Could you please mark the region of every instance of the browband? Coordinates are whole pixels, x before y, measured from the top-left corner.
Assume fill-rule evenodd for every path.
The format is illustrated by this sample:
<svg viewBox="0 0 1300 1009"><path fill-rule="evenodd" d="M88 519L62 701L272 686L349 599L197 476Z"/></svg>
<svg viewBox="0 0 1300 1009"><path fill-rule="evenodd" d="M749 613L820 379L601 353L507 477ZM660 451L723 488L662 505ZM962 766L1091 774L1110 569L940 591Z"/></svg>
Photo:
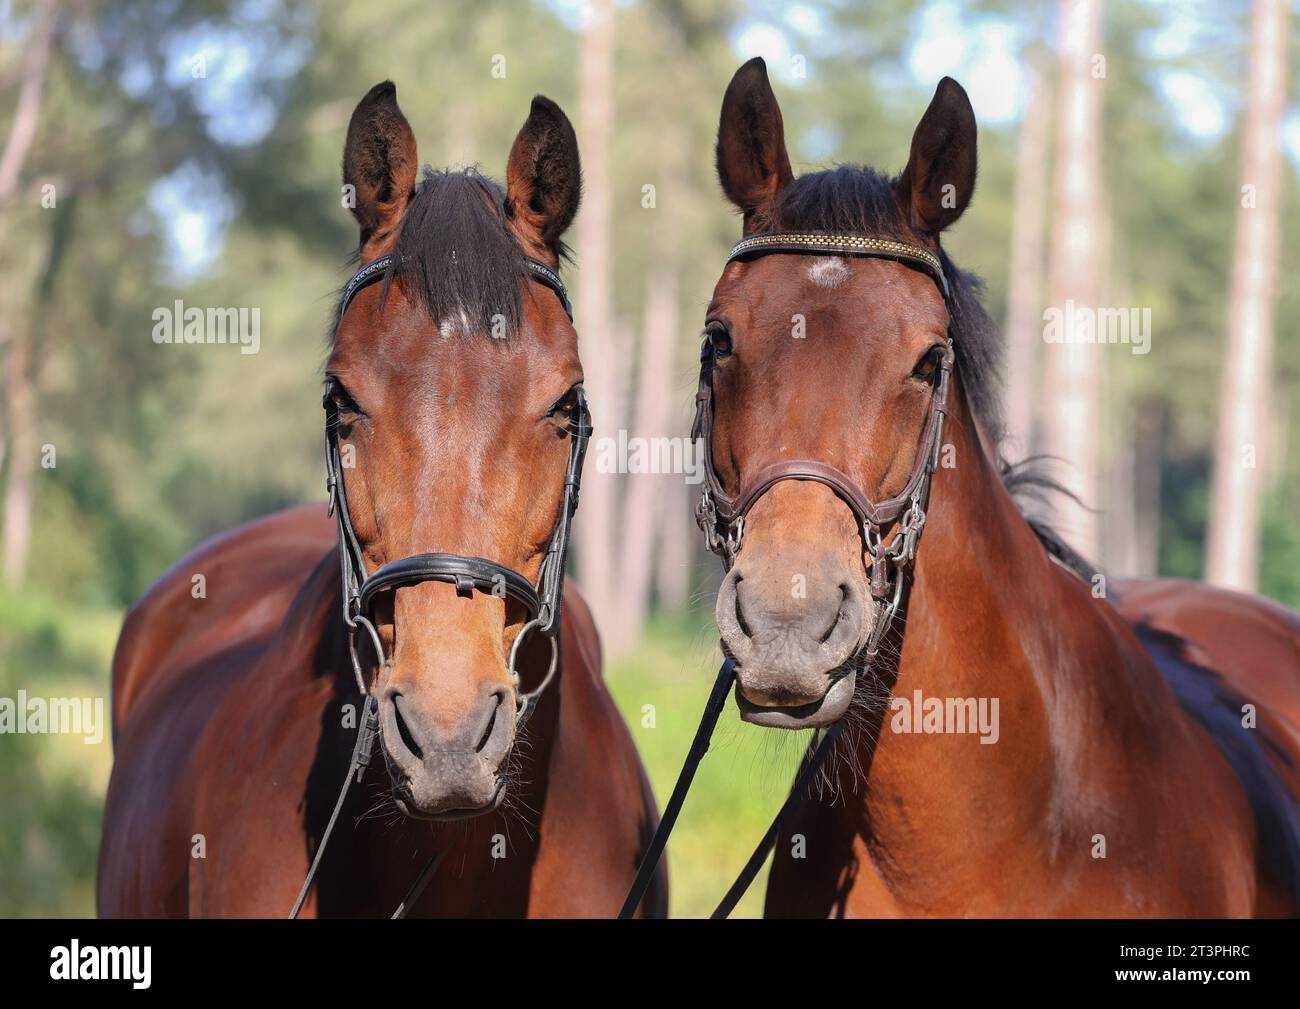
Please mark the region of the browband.
<svg viewBox="0 0 1300 1009"><path fill-rule="evenodd" d="M852 235L837 235L814 233L772 233L762 232L745 238L735 244L728 257L727 264L739 259L771 253L787 253L841 256L854 256L890 259L921 268L935 280L946 302L950 302L950 290L939 257L926 249L901 241Z"/></svg>
<svg viewBox="0 0 1300 1009"><path fill-rule="evenodd" d="M336 316L336 325L342 318L351 302L362 289L387 276L397 257L391 254L379 257L361 266L345 287L342 294ZM573 322L573 313L566 287L560 275L544 263L530 257L524 257L524 262L533 279L550 288L558 297L569 319Z"/></svg>

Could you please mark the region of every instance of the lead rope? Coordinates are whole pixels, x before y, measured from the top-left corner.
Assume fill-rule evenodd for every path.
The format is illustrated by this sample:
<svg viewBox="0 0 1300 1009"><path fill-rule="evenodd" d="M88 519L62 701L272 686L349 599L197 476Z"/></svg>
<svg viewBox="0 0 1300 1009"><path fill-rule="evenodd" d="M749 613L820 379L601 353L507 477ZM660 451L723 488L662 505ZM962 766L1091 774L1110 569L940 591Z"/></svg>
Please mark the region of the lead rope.
<svg viewBox="0 0 1300 1009"><path fill-rule="evenodd" d="M658 866L668 839L674 827L698 767L709 748L711 738L735 675L735 661L728 657L720 668L689 751L662 817L641 862L635 879L618 915L620 921L633 917ZM805 764L788 797L761 841L711 917L726 918L749 887L776 841L782 824L825 760L843 725L837 722L827 730Z"/></svg>
<svg viewBox="0 0 1300 1009"><path fill-rule="evenodd" d="M445 855L445 851L436 851L428 860L405 896L392 915L390 920L402 919L406 917L409 910L419 898L432 875Z"/></svg>
<svg viewBox="0 0 1300 1009"><path fill-rule="evenodd" d="M618 915L620 920L632 917L642 898L658 865L664 848L678 816L699 764L708 750L711 737L726 700L727 693L734 678L734 661L729 658L724 661L707 702L698 728L666 808L639 867L637 875Z"/></svg>
<svg viewBox="0 0 1300 1009"><path fill-rule="evenodd" d="M378 730L378 719L377 704L373 694L367 693L360 726L353 750L350 765L329 821L322 835L306 877L293 907L288 917L292 920L297 918L308 894L354 779L359 781L368 765L373 752L374 740Z"/></svg>

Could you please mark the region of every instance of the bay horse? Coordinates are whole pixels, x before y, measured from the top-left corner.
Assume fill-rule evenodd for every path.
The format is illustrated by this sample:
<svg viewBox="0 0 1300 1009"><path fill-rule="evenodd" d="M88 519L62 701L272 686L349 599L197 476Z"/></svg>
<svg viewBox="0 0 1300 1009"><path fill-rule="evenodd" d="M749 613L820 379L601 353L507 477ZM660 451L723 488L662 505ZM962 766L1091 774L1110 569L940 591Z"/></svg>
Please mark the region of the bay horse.
<svg viewBox="0 0 1300 1009"><path fill-rule="evenodd" d="M853 166L793 176L779 107L760 59L737 71L723 100L715 155L720 187L743 216L743 231L706 310L698 419L709 460L699 521L728 568L715 603L722 648L735 667L735 697L744 721L788 729L836 726L828 795L798 794L778 836L764 909L768 916L1278 916L1300 912L1300 614L1267 601L1179 580L1105 580L1015 500L1045 479L1001 462L996 383L1000 339L979 301L979 282L953 265L939 239L970 204L976 177L976 121L964 89L945 77L913 135L907 167L896 178ZM976 732L977 713L993 715L987 731Z"/></svg>
<svg viewBox="0 0 1300 1009"><path fill-rule="evenodd" d="M352 114L343 155L343 181L354 195L361 269L342 295L325 371L330 486L338 527L319 504L282 512L218 536L175 564L128 613L113 662L115 761L106 804L96 890L103 916L285 916L319 848L358 733L373 712L382 760L363 765L358 786L340 798L339 827L306 894L306 916L386 916L400 903L411 916L607 916L617 907L658 814L633 742L602 682L600 646L589 608L570 585L559 608L569 516L576 503L585 413L576 336L559 273L565 231L579 207L581 176L575 131L558 105L538 95L509 153L504 189L473 170L417 173L416 141L390 81L372 88ZM666 914L666 881L661 875L640 911ZM559 660L550 675L545 641L521 642L528 629L549 637ZM409 888L421 865L437 865L420 893Z"/></svg>

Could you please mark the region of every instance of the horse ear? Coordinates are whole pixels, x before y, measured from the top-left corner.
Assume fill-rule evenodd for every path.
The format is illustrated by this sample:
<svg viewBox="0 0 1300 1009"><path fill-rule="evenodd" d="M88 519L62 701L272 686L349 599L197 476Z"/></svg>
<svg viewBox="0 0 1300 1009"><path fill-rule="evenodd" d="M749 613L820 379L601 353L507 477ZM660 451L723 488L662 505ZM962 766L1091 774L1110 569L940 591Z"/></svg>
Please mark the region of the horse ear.
<svg viewBox="0 0 1300 1009"><path fill-rule="evenodd" d="M343 157L343 182L352 188L352 212L361 227L361 247L388 236L398 225L413 193L418 161L415 139L409 123L397 105L395 84L385 80L371 89L354 110L349 124Z"/></svg>
<svg viewBox="0 0 1300 1009"><path fill-rule="evenodd" d="M506 167L506 214L519 238L530 252L544 252L558 259L561 238L576 214L581 200L582 179L577 140L572 124L559 106L548 98L538 95L533 99L528 118L521 128L511 148Z"/></svg>
<svg viewBox="0 0 1300 1009"><path fill-rule="evenodd" d="M743 212L746 234L762 225L776 196L793 178L785 141L781 111L770 85L764 60L756 57L743 65L732 78L723 100L715 154L717 174L725 196Z"/></svg>
<svg viewBox="0 0 1300 1009"><path fill-rule="evenodd" d="M900 202L906 210L912 227L935 238L961 216L973 195L977 170L976 139L977 130L975 116L966 92L954 79L943 77L913 136L909 161L895 186Z"/></svg>

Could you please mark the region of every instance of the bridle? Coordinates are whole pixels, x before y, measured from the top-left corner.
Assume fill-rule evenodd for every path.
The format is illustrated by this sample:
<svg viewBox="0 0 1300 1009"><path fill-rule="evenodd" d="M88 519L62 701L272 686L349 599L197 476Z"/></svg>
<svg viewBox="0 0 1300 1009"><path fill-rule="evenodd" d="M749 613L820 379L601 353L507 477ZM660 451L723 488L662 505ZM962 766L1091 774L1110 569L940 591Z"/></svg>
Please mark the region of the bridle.
<svg viewBox="0 0 1300 1009"><path fill-rule="evenodd" d="M526 620L513 642L507 664L516 695L516 732L521 731L555 676L559 661L559 634L565 564L572 520L578 504L582 466L592 427L584 394L578 388L569 430L571 436L564 486L556 522L542 561L536 587L522 574L498 562L474 556L434 552L409 555L368 571L348 506L340 441L338 407L328 390L324 398L328 509L337 520L342 589L343 619L347 629L349 655L357 686L366 699L351 763L335 807L290 917L298 915L351 784L361 777L370 760L378 730L378 701L372 688L367 686L357 646L358 633L364 630L381 668L387 660L372 611L378 597L401 588L433 581L454 584L457 595L470 599L475 591L513 601L523 608ZM395 256L385 255L362 265L344 288L335 320L335 330L360 290L392 275L399 264ZM517 666L522 644L531 633L545 638L551 647L547 672L535 689L524 691ZM523 259L531 278L554 292L572 322L572 309L562 278L546 264L527 256ZM401 917L419 895L441 856L433 855L393 917Z"/></svg>
<svg viewBox="0 0 1300 1009"><path fill-rule="evenodd" d="M862 653L868 663L873 662L896 614L902 596L905 570L914 562L918 540L924 527L931 479L938 465L954 355L951 331L941 357L912 467L900 492L881 501L873 501L844 472L821 460L787 459L761 467L734 496L727 493L715 464L712 449L714 351L707 337L703 344L692 439L703 446L705 482L695 516L709 550L720 556L729 570L742 546L745 517L759 499L775 485L786 480L813 481L828 487L851 509L857 521L870 573L871 599L878 611ZM759 233L741 241L732 249L726 264L770 254L840 255L891 259L919 269L933 277L953 318L956 310L939 257L923 248L894 240L849 236ZM893 537L886 542L883 532L898 523Z"/></svg>
<svg viewBox="0 0 1300 1009"><path fill-rule="evenodd" d="M940 258L928 250L906 242L864 236L796 233L757 233L735 244L725 265L773 254L865 257L893 260L927 273L938 286L949 312L949 334L939 362L913 465L901 490L889 498L873 502L846 473L821 460L791 459L764 465L733 495L728 493L715 465L712 442L714 411L713 373L717 355L708 336L704 339L692 439L703 445L705 482L695 516L709 550L720 556L730 570L743 544L745 517L761 497L778 483L788 480L814 481L828 487L851 509L857 521L870 574L871 598L876 614L869 633L849 666L861 660L863 672L871 667L896 616L925 523L932 477L938 467L955 354L951 327L958 311ZM650 881L725 702L735 675L734 662L728 658L722 665L679 778L620 914L621 919L633 915ZM808 787L841 730L842 722L835 722L807 754L790 795L740 875L711 917L726 917L745 892L778 839L781 824Z"/></svg>
<svg viewBox="0 0 1300 1009"><path fill-rule="evenodd" d="M572 519L577 507L582 465L592 426L584 395L579 389L571 425L571 440L563 493L557 520L542 563L536 588L524 575L497 562L478 557L444 553L421 553L394 560L369 573L350 517L338 433L338 408L330 394L324 397L329 513L337 517L343 596L343 617L348 630L350 657L360 691L367 692L356 646L358 632L364 628L382 666L386 657L373 618L373 604L381 594L432 580L453 584L458 595L471 598L475 591L512 600L524 607L526 621L512 644L508 668L517 693L516 729L520 731L535 710L538 700L553 678L558 664L558 624L562 598L564 571ZM532 632L545 638L550 644L549 668L539 687L524 693L516 666L521 644ZM393 256L384 256L363 266L345 288L338 312L339 322L357 292L387 275L393 264ZM555 292L572 321L571 307L562 279L544 263L528 258L524 259L532 277Z"/></svg>

